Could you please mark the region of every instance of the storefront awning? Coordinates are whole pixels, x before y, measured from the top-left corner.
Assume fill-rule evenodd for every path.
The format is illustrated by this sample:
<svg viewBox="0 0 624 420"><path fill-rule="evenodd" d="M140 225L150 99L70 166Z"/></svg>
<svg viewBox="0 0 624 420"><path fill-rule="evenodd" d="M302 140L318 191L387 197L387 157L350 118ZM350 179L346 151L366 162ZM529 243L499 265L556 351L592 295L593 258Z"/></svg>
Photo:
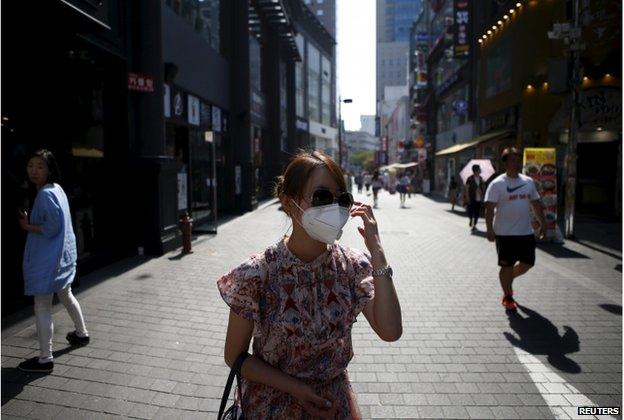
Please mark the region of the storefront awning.
<svg viewBox="0 0 624 420"><path fill-rule="evenodd" d="M490 133L474 138L468 142L463 143L454 145L445 149L436 152L436 156L440 156L453 154L487 141L494 140L506 137L512 134L512 130L502 130Z"/></svg>
<svg viewBox="0 0 624 420"><path fill-rule="evenodd" d="M396 163L380 167L379 169L383 171L384 170L388 170L405 169L414 167L418 166L418 162L409 162L407 163Z"/></svg>

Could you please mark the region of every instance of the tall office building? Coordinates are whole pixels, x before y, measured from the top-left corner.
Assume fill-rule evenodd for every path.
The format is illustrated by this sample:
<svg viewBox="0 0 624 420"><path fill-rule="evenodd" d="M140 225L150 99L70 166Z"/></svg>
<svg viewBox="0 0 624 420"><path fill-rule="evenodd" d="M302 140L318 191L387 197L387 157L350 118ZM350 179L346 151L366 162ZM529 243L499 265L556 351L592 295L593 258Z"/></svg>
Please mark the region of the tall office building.
<svg viewBox="0 0 624 420"><path fill-rule="evenodd" d="M305 5L313 12L317 19L321 21L326 30L331 34L334 39L336 38L336 0L304 0Z"/></svg>
<svg viewBox="0 0 624 420"><path fill-rule="evenodd" d="M421 0L377 0L376 5L377 27L377 50L376 65L377 69L376 96L378 102L384 99L384 87L389 86L407 86L407 76L410 28L421 10Z"/></svg>

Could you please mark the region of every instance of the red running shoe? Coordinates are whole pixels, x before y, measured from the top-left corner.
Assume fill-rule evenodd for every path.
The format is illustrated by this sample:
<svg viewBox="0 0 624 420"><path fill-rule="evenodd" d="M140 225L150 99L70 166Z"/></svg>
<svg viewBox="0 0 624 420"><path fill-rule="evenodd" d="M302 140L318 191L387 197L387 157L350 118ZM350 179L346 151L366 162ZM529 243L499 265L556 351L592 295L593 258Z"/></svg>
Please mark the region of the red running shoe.
<svg viewBox="0 0 624 420"><path fill-rule="evenodd" d="M501 303L507 310L515 310L519 307L517 303L514 299L512 295L505 295L502 300Z"/></svg>

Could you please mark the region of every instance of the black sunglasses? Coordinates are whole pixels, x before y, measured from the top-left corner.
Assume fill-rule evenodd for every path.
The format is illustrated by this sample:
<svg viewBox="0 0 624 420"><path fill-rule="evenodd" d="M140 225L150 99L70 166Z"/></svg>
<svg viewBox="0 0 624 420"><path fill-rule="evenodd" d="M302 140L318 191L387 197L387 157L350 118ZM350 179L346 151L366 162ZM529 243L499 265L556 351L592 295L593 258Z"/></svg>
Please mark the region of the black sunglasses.
<svg viewBox="0 0 624 420"><path fill-rule="evenodd" d="M313 208L314 207L328 205L332 204L336 201L340 207L350 208L353 205L354 201L353 197L350 193L346 192L341 193L337 198L331 191L324 189L319 189L313 192L311 204Z"/></svg>

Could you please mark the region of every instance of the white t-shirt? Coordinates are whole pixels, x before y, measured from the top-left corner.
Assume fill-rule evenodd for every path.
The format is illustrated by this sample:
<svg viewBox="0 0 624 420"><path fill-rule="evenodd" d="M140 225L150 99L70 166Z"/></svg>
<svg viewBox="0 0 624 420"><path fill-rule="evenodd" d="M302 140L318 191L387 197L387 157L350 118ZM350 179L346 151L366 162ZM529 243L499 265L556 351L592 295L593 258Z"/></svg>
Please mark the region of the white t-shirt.
<svg viewBox="0 0 624 420"><path fill-rule="evenodd" d="M534 233L531 223L532 219L530 202L540 198L533 180L529 177L520 173L517 178L508 177L506 174L502 174L493 180L487 189L485 197L486 202L496 203L496 210L494 220L494 231L496 235L503 236L519 236L530 235Z"/></svg>

